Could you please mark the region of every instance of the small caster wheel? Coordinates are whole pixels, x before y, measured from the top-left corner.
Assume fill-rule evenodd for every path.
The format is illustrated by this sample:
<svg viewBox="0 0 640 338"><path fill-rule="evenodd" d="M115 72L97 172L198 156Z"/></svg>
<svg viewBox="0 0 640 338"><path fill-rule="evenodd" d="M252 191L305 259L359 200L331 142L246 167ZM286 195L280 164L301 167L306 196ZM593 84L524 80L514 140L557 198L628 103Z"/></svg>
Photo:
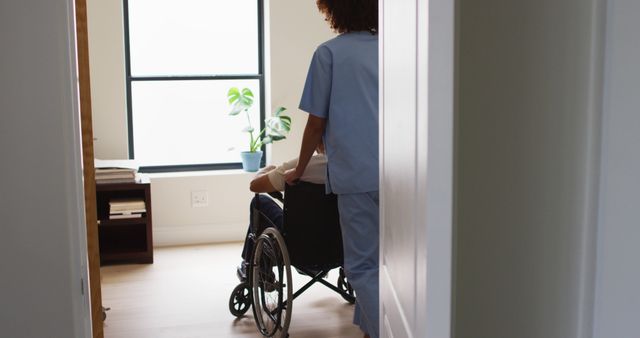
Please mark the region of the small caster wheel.
<svg viewBox="0 0 640 338"><path fill-rule="evenodd" d="M107 313L105 313L111 309L112 308L107 308L103 306L102 307L101 311L102 313L102 320L103 322L106 321L107 315Z"/></svg>
<svg viewBox="0 0 640 338"><path fill-rule="evenodd" d="M247 282L243 282L236 286L232 292L230 296L229 303L229 309L232 315L239 317L245 314L248 310L251 305L251 296L249 287Z"/></svg>
<svg viewBox="0 0 640 338"><path fill-rule="evenodd" d="M339 275L337 283L338 288L342 291L341 295L345 300L351 304L355 304L355 293L351 285L348 281L344 272L343 268L340 268L339 273Z"/></svg>

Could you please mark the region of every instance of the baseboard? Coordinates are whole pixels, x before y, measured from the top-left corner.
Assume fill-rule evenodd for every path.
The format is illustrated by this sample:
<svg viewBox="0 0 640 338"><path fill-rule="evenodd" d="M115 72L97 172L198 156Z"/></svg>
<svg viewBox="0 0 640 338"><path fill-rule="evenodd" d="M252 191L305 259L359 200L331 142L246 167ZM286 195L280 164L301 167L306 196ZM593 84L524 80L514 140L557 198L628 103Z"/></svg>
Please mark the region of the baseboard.
<svg viewBox="0 0 640 338"><path fill-rule="evenodd" d="M247 228L247 224L211 224L172 226L157 227L153 229L153 239L154 247L197 244L213 243L217 243L235 241L241 241L245 239Z"/></svg>

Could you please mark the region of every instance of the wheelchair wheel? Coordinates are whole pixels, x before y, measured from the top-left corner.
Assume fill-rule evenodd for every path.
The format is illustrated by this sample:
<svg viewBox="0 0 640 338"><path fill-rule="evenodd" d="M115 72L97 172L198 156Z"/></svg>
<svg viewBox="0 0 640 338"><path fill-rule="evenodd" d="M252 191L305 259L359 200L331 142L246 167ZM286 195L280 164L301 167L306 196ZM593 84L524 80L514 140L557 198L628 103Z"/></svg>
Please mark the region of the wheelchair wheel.
<svg viewBox="0 0 640 338"><path fill-rule="evenodd" d="M338 288L342 291L341 295L345 300L351 304L355 304L355 293L350 283L348 282L343 268L340 268L339 273L339 275L337 283Z"/></svg>
<svg viewBox="0 0 640 338"><path fill-rule="evenodd" d="M291 317L292 301L291 267L287 249L284 240L278 231L272 228L266 228L256 242L253 259L252 282L252 307L257 326L261 334L266 337L272 337L277 333L282 337L286 337Z"/></svg>
<svg viewBox="0 0 640 338"><path fill-rule="evenodd" d="M244 282L236 286L232 292L229 301L229 309L232 315L239 317L245 314L248 310L251 304L251 295L248 283Z"/></svg>

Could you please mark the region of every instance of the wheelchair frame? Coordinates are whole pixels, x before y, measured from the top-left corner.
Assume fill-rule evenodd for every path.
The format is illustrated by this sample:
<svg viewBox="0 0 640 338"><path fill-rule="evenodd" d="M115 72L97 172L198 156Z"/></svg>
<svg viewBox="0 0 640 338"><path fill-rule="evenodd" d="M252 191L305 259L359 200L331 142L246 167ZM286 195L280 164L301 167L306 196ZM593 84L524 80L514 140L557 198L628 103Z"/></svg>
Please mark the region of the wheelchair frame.
<svg viewBox="0 0 640 338"><path fill-rule="evenodd" d="M266 217L261 217L259 193L255 195L256 205L253 211L253 226L248 237L254 243L251 255L250 265L247 270L246 280L238 284L231 293L229 301L229 309L232 315L239 317L244 315L251 305L258 330L264 337L272 337L279 332L281 337L288 337L288 330L291 318L293 300L317 282L340 294L348 303L355 303L355 297L353 289L347 280L342 266L340 269L336 286L328 282L323 278L336 267L314 271L307 267L301 266L293 266L299 272L312 278L294 293L291 275L291 265L288 252L284 238L274 224L267 226L263 224L263 220L271 221ZM284 204L283 193L275 192L268 194ZM277 274L272 271L275 267Z"/></svg>

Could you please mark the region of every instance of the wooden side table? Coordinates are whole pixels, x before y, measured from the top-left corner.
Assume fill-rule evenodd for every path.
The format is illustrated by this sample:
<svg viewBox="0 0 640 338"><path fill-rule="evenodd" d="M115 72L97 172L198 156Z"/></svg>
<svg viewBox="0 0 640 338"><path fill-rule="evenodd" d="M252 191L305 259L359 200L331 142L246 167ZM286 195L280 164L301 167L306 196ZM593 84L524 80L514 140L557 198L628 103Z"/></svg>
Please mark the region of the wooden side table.
<svg viewBox="0 0 640 338"><path fill-rule="evenodd" d="M147 181L142 183L114 183L96 184L96 198L98 222L100 254L101 265L128 263L153 263L152 218L150 185ZM144 200L146 212L139 218L109 219L109 201L117 199L132 199L130 198Z"/></svg>

